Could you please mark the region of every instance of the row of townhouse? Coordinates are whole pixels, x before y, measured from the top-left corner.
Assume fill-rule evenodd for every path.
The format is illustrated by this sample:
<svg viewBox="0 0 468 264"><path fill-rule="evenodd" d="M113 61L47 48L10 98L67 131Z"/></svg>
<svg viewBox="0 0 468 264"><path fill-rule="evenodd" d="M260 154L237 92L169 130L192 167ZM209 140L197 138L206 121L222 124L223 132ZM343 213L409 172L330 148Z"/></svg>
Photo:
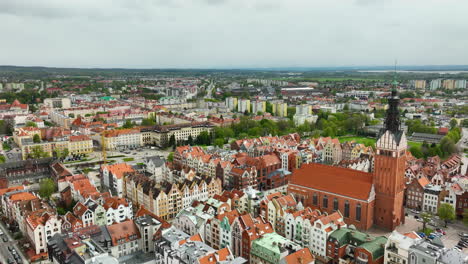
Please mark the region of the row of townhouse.
<svg viewBox="0 0 468 264"><path fill-rule="evenodd" d="M260 216L254 218L250 213L245 212L241 213L238 209L232 209L230 205L231 201L225 196L219 196L202 203L195 203L189 208L183 209L173 223L174 226L190 236L199 236L206 244L215 249L229 249L235 257L241 257L245 259L250 263L297 263L293 261L303 260L299 263L314 263L315 259L308 248L305 248L291 240L277 233L269 222Z"/></svg>
<svg viewBox="0 0 468 264"><path fill-rule="evenodd" d="M442 203L450 204L455 210L457 215L461 217L465 209L468 208L468 177L464 175L459 174L461 169L461 160L458 155L454 155L442 162L439 157L429 157L427 161L419 160L410 160L407 168L405 171L406 184L405 193L405 203L406 207L413 209L426 211L435 214Z"/></svg>
<svg viewBox="0 0 468 264"><path fill-rule="evenodd" d="M187 180L172 183L168 182L157 182L153 179L147 176L137 173L128 173L125 177L125 182L124 197L126 197L136 206L142 205L155 214L165 219L173 219L179 211L189 206L195 201L203 201L213 196L222 192L222 187L221 182L218 178L204 177L196 177L191 181Z"/></svg>
<svg viewBox="0 0 468 264"><path fill-rule="evenodd" d="M84 203L78 202L73 208L73 212L68 212L66 216L71 225L72 221L75 225L70 227L73 229L82 228L94 225L111 225L114 223L119 223L133 218L133 210L132 203L123 198L113 197L107 197L96 201L90 198L88 198Z"/></svg>
<svg viewBox="0 0 468 264"><path fill-rule="evenodd" d="M21 148L22 154L22 158L26 159L32 155L37 148L51 156L57 151L62 152L66 150L72 155L83 154L87 154L93 152L93 143L91 137L84 135L71 135L70 130L59 128L46 128L42 129L33 127L16 128L13 137L16 144ZM39 137L39 141L34 139Z"/></svg>
<svg viewBox="0 0 468 264"><path fill-rule="evenodd" d="M141 263L142 260L149 261L155 259L155 242L161 237L163 232L171 227L171 225L157 216L149 212L141 207L137 212L134 220L129 219L124 221L106 226L90 226L90 227L72 231L67 234L55 234L48 242L49 259L54 263L120 263L129 261Z"/></svg>
<svg viewBox="0 0 468 264"><path fill-rule="evenodd" d="M32 255L44 255L47 251L47 242L54 234L62 232L62 220L57 214L55 210L50 207L48 203L43 202L39 196L21 186L18 186L0 190L1 199L3 214L8 220L9 226L17 227L19 231L23 233L31 244Z"/></svg>

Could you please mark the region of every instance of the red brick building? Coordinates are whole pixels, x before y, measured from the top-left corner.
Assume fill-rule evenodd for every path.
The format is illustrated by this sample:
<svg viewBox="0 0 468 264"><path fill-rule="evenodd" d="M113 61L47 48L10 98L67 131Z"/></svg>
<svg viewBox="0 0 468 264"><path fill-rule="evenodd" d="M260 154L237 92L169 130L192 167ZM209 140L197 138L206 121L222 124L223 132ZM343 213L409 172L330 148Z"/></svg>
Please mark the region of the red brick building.
<svg viewBox="0 0 468 264"><path fill-rule="evenodd" d="M350 169L334 167L320 164L306 164L293 172L288 188L288 192L294 195L297 201L301 201L305 205L328 213L339 210L342 214L346 223L354 225L360 229L368 229L374 224L384 229L393 230L404 221L404 209L403 204L405 184L406 155L407 141L404 133L400 128L400 124L398 107L399 99L395 90L389 99L389 107L385 121L385 126L380 132L376 145L374 173L367 173Z"/></svg>
<svg viewBox="0 0 468 264"><path fill-rule="evenodd" d="M375 195L372 182L373 178L372 174L360 171L344 168L314 163L304 165L293 173L288 189L288 193L293 194L297 202L301 202L305 207L309 206L313 208L329 214L338 210L342 213L344 220L348 225L352 224L361 229L369 229L373 224L372 219L373 219Z"/></svg>
<svg viewBox="0 0 468 264"><path fill-rule="evenodd" d="M424 187L431 182L425 177L421 177L420 179L414 178L406 185L405 194L406 202L405 200L406 207L413 209L421 210L423 206L424 191Z"/></svg>

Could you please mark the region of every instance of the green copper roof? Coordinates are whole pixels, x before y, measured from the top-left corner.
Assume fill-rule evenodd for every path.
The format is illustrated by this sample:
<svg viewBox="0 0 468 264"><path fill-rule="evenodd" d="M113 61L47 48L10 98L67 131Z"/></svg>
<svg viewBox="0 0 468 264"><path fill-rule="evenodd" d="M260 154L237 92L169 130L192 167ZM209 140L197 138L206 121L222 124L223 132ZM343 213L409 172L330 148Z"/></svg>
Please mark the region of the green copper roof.
<svg viewBox="0 0 468 264"><path fill-rule="evenodd" d="M375 260L383 256L384 252L384 246L387 242L387 238L383 236L381 237L373 237L363 232L358 231L353 229L346 228L342 228L335 231L330 235L329 239L337 240L339 245L342 246L347 244L351 244L363 248L372 254L374 260Z"/></svg>
<svg viewBox="0 0 468 264"><path fill-rule="evenodd" d="M384 250L386 242L387 242L387 238L383 236L379 237L378 237L371 241L365 243L360 246L361 247L365 249L372 254L373 261L383 256L384 254Z"/></svg>

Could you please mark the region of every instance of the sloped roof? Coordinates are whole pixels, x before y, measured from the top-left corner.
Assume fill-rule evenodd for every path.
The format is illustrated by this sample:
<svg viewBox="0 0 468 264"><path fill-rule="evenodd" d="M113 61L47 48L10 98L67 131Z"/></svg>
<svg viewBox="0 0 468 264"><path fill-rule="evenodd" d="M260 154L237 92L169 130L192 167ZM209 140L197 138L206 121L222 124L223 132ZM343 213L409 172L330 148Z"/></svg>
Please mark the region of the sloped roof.
<svg viewBox="0 0 468 264"><path fill-rule="evenodd" d="M371 192L373 183L373 174L351 169L331 166L315 163L311 163L309 164L304 164L301 168L294 171L291 177L290 184L294 184L319 190L342 195L362 200L367 200Z"/></svg>

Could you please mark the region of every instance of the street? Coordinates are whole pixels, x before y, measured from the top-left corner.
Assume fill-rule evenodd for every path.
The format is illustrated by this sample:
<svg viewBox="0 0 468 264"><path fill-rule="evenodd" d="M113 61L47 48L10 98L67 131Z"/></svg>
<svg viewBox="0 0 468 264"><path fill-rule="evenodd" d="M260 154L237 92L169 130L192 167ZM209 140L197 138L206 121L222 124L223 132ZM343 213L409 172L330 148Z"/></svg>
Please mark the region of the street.
<svg viewBox="0 0 468 264"><path fill-rule="evenodd" d="M17 244L18 242L13 239L5 226L3 222L0 221L0 228L3 233L5 233L1 236L0 243L0 258L3 264L4 263L29 263L23 253L19 248ZM21 258L21 262L16 261L14 258L10 249L14 249ZM8 240L9 241L5 242L3 241L3 237L7 236Z"/></svg>
<svg viewBox="0 0 468 264"><path fill-rule="evenodd" d="M462 232L468 232L468 228L460 221L457 220L452 223L449 223L445 229L442 221L437 226L447 233L440 238L444 244L446 248L453 248L457 244L460 239L458 234ZM416 220L413 213L409 213L405 219L405 223L396 228L397 231L402 234L422 229L423 223ZM369 229L369 234L376 236L388 236L392 233L386 231L374 228ZM434 229L437 227L428 225L429 228ZM466 253L468 253L468 247L463 250ZM434 221L439 221L438 219Z"/></svg>

